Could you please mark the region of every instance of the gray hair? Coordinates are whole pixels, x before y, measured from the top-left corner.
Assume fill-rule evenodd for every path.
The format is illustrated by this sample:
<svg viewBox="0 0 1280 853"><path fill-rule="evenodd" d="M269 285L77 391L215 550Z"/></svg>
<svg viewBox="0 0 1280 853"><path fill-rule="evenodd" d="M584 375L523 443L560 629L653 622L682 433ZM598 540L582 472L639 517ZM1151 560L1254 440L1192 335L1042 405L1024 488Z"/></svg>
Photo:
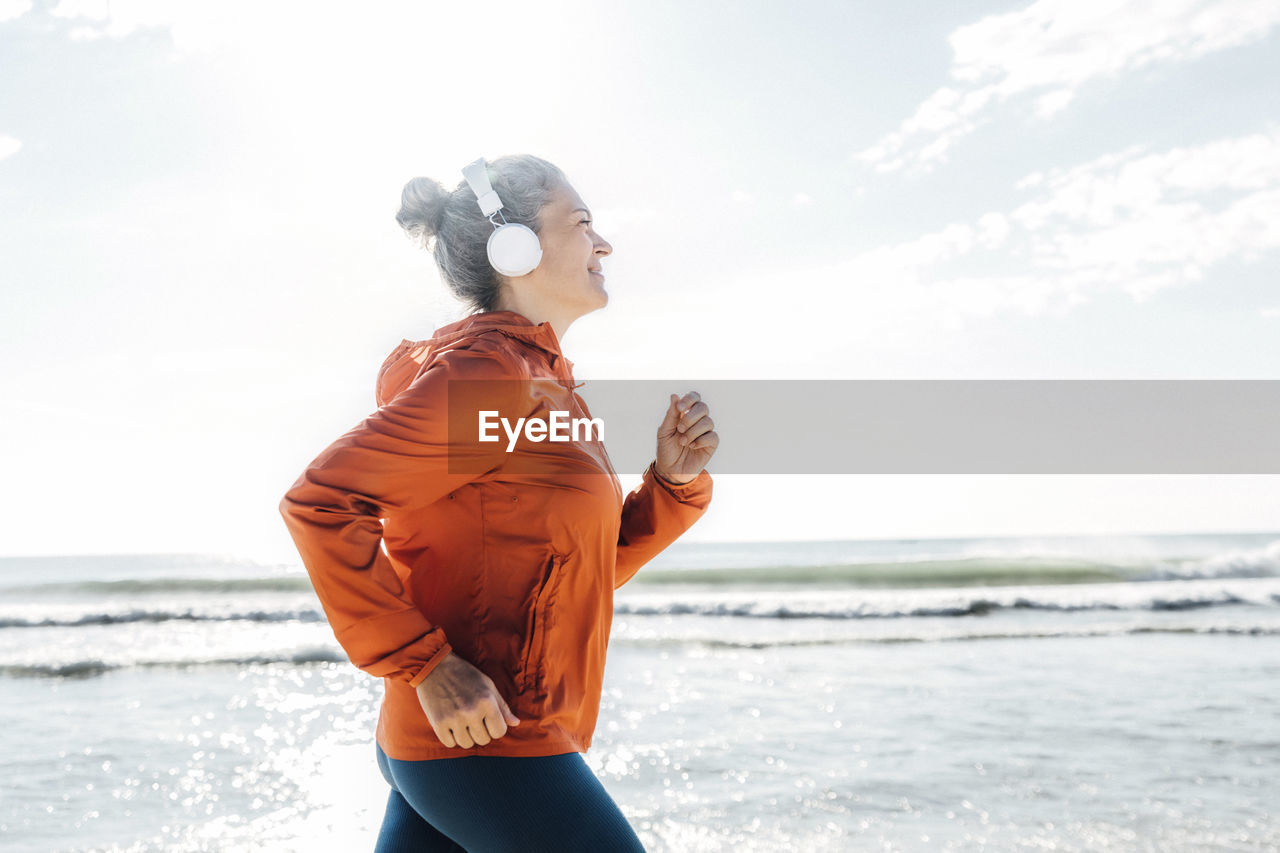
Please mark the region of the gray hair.
<svg viewBox="0 0 1280 853"><path fill-rule="evenodd" d="M432 252L443 279L457 298L465 302L474 311L493 311L505 279L489 264L486 246L494 225L482 213L475 194L463 178L451 192L433 178L415 177L405 185L396 221L416 243ZM496 220L523 224L539 234L539 213L559 184L568 184L563 172L550 162L532 155L507 155L485 163L491 185L504 204Z"/></svg>

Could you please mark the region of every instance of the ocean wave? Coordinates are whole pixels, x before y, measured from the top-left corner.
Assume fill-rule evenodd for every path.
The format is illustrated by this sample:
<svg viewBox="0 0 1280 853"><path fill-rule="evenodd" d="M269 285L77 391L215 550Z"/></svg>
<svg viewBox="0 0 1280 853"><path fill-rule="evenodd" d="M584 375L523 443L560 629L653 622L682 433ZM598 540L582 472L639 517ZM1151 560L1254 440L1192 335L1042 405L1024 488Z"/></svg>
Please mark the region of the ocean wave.
<svg viewBox="0 0 1280 853"><path fill-rule="evenodd" d="M630 583L640 586L699 585L710 587L761 586L840 586L856 588L909 588L985 586L1011 584L1030 585L1125 582L1141 572L1137 569L1088 560L1040 559L1029 558L1007 559L979 557L975 558L883 561L790 566L785 565L662 569L650 568L642 570Z"/></svg>
<svg viewBox="0 0 1280 853"><path fill-rule="evenodd" d="M1027 588L990 589L974 596L941 595L945 590L863 593L837 589L822 597L801 593L748 595L741 592L730 598L715 592L668 597L648 592L638 600L619 596L614 605L614 615L728 617L780 620L803 619L835 620L980 617L1000 611L1030 610L1052 612L1109 611L1182 611L1235 605L1280 606L1280 592L1248 592L1246 587L1183 589L1180 583L1169 583L1157 589L1139 585L1093 587L1091 595L1071 595L1082 587L1032 588L1037 594L1028 595ZM50 616L0 615L0 629L88 627L181 621L214 623L243 621L259 623L324 623L327 619L321 609L304 607L266 610L135 609Z"/></svg>
<svg viewBox="0 0 1280 853"><path fill-rule="evenodd" d="M227 621L282 622L296 621L313 623L326 621L323 613L314 609L277 610L273 611L215 612L152 610L135 610L130 611L89 613L75 617L63 618L48 617L42 618L0 617L0 628L74 627L174 621L219 622Z"/></svg>
<svg viewBox="0 0 1280 853"><path fill-rule="evenodd" d="M712 648L757 649L798 646L838 646L862 644L887 645L910 643L953 642L1014 639L1020 640L1082 638L1148 634L1280 636L1280 626L1183 626L1086 627L1074 630L1043 630L980 632L962 632L950 634L909 634L890 636L783 638L759 640L694 637L660 637L623 639L618 641L627 645L647 647L671 647L689 645Z"/></svg>
<svg viewBox="0 0 1280 853"><path fill-rule="evenodd" d="M770 556L770 565L749 565L745 554L729 548L717 557L718 564L645 568L628 583L636 588L702 587L707 589L766 588L920 589L1007 586L1050 586L1187 580L1280 577L1280 539L1258 547L1228 549L1200 557L1159 556L1114 545L1114 554L1100 548L1096 553L1070 553L1069 547L1084 549L1088 542L1051 550L1047 545L1023 544L1018 552L983 551L958 555L918 551L891 558L849 559L852 555L825 554L826 559L806 563L804 547ZM180 595L185 593L218 596L263 593L313 593L312 583L305 573L290 574L184 577L180 575L109 580L83 579L4 585L5 597L26 596L33 599Z"/></svg>
<svg viewBox="0 0 1280 853"><path fill-rule="evenodd" d="M951 603L924 603L904 606L899 602L855 602L813 601L805 603L782 603L747 600L734 602L716 601L675 601L655 603L619 602L615 604L614 614L652 616L688 615L772 619L876 619L981 616L1002 610L1037 610L1061 612L1137 610L1158 611L1179 611L1231 605L1280 605L1280 592L1257 598L1242 597L1227 591L1194 595L1172 596L1156 595L1135 600L1038 600L1019 595L1002 599L982 597Z"/></svg>
<svg viewBox="0 0 1280 853"><path fill-rule="evenodd" d="M161 594L168 592L215 593L260 592L305 592L313 589L309 577L294 575L227 578L209 577L172 577L107 580L81 580L5 586L5 595L21 594L45 596L52 595L75 595L81 593L104 595Z"/></svg>
<svg viewBox="0 0 1280 853"><path fill-rule="evenodd" d="M1184 561L1176 565L1157 565L1132 579L1140 581L1280 577L1280 540L1259 548L1230 550L1201 560Z"/></svg>
<svg viewBox="0 0 1280 853"><path fill-rule="evenodd" d="M301 665L315 663L346 663L350 659L338 649L313 648L301 650L245 656L115 662L93 659L78 660L59 664L0 664L0 676L23 677L58 677L65 678L90 677L121 669L165 667L183 668L204 666L272 664L279 663Z"/></svg>
<svg viewBox="0 0 1280 853"><path fill-rule="evenodd" d="M1149 634L1250 636L1280 636L1280 625L1138 625L1124 626L1088 625L1064 629L1039 629L1030 625L1024 630L933 632L908 632L898 635L819 637L735 638L696 636L616 637L614 642L631 647L664 649L682 647L737 649L763 649L789 647L914 644L942 642L974 642L1000 640L1076 639ZM35 678L90 678L121 670L164 668L184 669L217 666L242 666L280 664L302 666L320 663L349 663L349 658L336 646L253 654L145 660L107 660L92 658L55 663L0 663L0 677Z"/></svg>
<svg viewBox="0 0 1280 853"><path fill-rule="evenodd" d="M943 588L1007 585L1035 586L1212 579L1280 577L1280 542L1262 549L1226 553L1202 560L1151 560L1127 562L1023 556L1015 558L975 557L959 559L915 560L798 566L643 570L630 582L638 586L699 585L710 587L759 586L838 586L879 589Z"/></svg>

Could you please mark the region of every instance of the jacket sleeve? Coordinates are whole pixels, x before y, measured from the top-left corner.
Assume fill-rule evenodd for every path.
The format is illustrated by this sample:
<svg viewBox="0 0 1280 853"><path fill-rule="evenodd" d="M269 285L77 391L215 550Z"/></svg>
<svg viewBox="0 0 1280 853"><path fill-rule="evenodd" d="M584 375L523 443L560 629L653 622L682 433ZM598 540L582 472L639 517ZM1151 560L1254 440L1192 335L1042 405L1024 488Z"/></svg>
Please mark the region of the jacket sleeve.
<svg viewBox="0 0 1280 853"><path fill-rule="evenodd" d="M450 379L511 379L511 368L498 353L457 350L442 354L402 392L324 450L309 464L278 505L336 638L354 665L372 675L400 679L416 688L452 649L441 628L431 623L412 601L382 546L382 518L424 507L482 475L495 450L468 444L465 435L455 431L450 443L450 421L458 430L458 413L477 401L450 394ZM499 408L510 403L487 390L486 407ZM512 388L510 382L494 384L463 383L467 388Z"/></svg>
<svg viewBox="0 0 1280 853"><path fill-rule="evenodd" d="M642 476L642 483L626 497L623 507L615 570L614 589L618 589L635 575L639 569L678 538L704 514L712 498L712 478L705 469L689 482L679 485L669 484L656 475L656 462L650 464Z"/></svg>

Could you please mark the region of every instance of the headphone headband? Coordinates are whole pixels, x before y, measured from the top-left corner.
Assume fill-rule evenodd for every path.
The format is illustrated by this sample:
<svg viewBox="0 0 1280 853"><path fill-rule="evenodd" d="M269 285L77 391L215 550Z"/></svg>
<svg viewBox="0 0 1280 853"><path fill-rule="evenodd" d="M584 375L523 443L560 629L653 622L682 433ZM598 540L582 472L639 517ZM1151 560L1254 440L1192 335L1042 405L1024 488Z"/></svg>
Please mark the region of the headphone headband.
<svg viewBox="0 0 1280 853"><path fill-rule="evenodd" d="M466 180L477 197L478 203L485 217L490 217L503 207L503 203L491 186L484 158L481 158L463 168L462 172Z"/></svg>

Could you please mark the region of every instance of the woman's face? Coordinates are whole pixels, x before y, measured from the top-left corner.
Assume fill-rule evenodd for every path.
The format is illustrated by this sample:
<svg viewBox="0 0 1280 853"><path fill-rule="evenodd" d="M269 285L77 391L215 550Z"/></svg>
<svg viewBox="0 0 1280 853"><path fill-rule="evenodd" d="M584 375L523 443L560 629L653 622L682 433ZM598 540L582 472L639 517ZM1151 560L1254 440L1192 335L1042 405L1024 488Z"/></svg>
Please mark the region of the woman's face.
<svg viewBox="0 0 1280 853"><path fill-rule="evenodd" d="M545 299L553 303L557 313L577 317L608 305L608 295L604 287L603 258L612 252L612 246L595 231L587 205L570 185L561 184L539 212L539 239L543 253L538 267L527 276L527 285ZM522 279L517 279L521 286L527 286Z"/></svg>

